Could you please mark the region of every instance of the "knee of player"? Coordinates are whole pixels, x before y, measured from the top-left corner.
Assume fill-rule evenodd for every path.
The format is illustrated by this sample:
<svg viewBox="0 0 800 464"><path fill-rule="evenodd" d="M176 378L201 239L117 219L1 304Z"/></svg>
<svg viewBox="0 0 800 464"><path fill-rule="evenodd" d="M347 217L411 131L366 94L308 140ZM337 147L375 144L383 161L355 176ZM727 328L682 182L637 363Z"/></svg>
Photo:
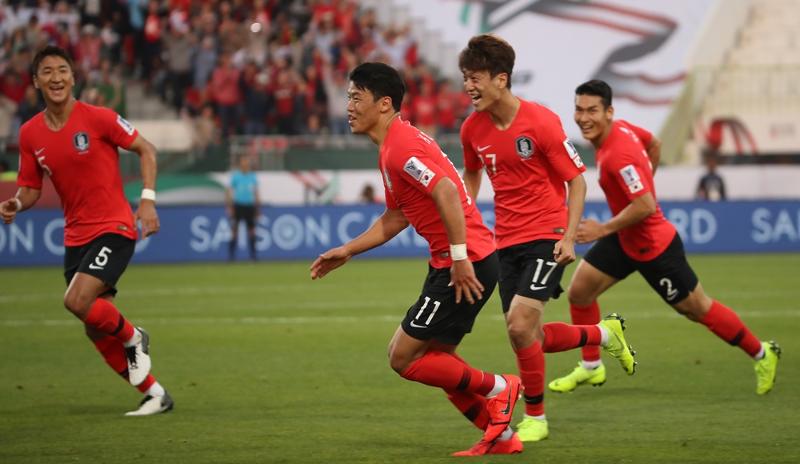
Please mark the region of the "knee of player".
<svg viewBox="0 0 800 464"><path fill-rule="evenodd" d="M588 292L575 285L571 285L567 292L567 297L570 305L573 305L582 307L591 305L595 298Z"/></svg>
<svg viewBox="0 0 800 464"><path fill-rule="evenodd" d="M398 355L394 353L390 353L389 360L390 367L397 373L402 376L403 372L408 368L410 364L410 360L405 357Z"/></svg>
<svg viewBox="0 0 800 464"><path fill-rule="evenodd" d="M63 300L65 308L83 320L88 313L92 303L97 298L89 298L89 296L76 291L67 291L64 296L64 300Z"/></svg>

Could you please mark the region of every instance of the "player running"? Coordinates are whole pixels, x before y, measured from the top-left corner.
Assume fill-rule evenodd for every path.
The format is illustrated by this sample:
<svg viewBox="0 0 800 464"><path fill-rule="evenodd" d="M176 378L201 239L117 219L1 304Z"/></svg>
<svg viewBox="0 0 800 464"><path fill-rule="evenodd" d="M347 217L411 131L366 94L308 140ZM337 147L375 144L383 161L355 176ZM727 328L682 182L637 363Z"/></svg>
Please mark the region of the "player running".
<svg viewBox="0 0 800 464"><path fill-rule="evenodd" d="M499 288L509 337L515 352L525 397L525 416L517 427L521 441L540 441L549 435L544 406L545 352L559 352L583 346L603 347L621 362L623 369L633 375L635 368L634 357L623 336L623 319L616 315L584 325L570 325L559 322L543 324L544 305L551 297L557 298L562 291L560 282L565 266L575 260L574 240L584 205L586 186L582 173L585 168L577 152L566 136L558 116L544 106L517 98L511 91L511 78L515 57L514 49L499 37L486 34L473 37L460 55L459 64L463 74L465 90L471 98L476 111L467 118L460 130L465 162L464 180L468 191L473 198L477 197L484 168L494 189L496 225L495 230L500 266Z"/></svg>
<svg viewBox="0 0 800 464"><path fill-rule="evenodd" d="M409 309L389 344L389 361L392 369L406 379L443 389L452 403L471 421L484 432L483 438L472 448L454 454L458 456L517 453L522 451L522 444L509 426L520 388L520 379L512 375L501 376L473 368L454 352L465 335L471 331L475 319L496 286L498 265L493 238L463 186L455 168L433 139L400 118L400 106L405 90L401 77L393 67L379 63L363 63L351 71L348 92L348 120L353 133L367 135L379 148L379 166L385 186L386 210L367 231L345 244L321 254L311 265L311 279L319 279L346 263L351 257L386 243L411 224L418 233L428 241L431 258L421 294Z"/></svg>
<svg viewBox="0 0 800 464"><path fill-rule="evenodd" d="M754 359L758 394L766 394L773 388L781 349L774 341L760 342L732 310L706 294L687 260L681 239L673 225L665 218L656 200L653 177L660 153L660 142L648 131L622 120L613 121L612 90L608 84L599 80L591 80L577 87L574 118L584 137L595 146L600 185L604 192L613 217L603 224L590 219L581 222L577 238L579 243L596 242L580 262L572 278L568 293L572 318L574 323L589 324L599 320L599 309L596 299L609 288L637 270L665 302L692 321L703 324L724 341L738 346ZM597 350L584 347L581 361L571 373L550 383L549 389L559 392L568 392L583 384L602 384L605 380L605 372Z"/></svg>
<svg viewBox="0 0 800 464"><path fill-rule="evenodd" d="M20 164L17 182L19 188L16 196L0 203L0 214L6 224L12 223L18 213L32 207L40 198L44 173L49 176L61 200L65 217L64 236L65 251L64 274L68 287L64 297L64 306L84 323L86 333L110 367L145 395L137 409L125 414L129 416L144 416L168 411L173 408L173 399L150 373L149 336L143 329L135 327L121 314L113 303L117 290L115 286L133 256L137 235L135 220L140 220L145 238L159 230L159 222L155 207L156 151L127 121L109 109L92 106L75 100L71 93L75 84L72 60L62 48L47 46L36 54L32 64L33 84L42 94L47 107L21 127L19 138ZM117 146L139 154L144 188L140 205L135 216L123 193Z"/></svg>

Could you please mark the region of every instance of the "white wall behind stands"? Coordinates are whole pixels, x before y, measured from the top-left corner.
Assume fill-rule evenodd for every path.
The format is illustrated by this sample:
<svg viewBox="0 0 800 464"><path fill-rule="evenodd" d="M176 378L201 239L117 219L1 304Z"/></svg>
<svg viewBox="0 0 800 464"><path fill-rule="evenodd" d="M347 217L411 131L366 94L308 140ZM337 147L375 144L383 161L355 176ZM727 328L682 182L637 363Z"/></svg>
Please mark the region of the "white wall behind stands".
<svg viewBox="0 0 800 464"><path fill-rule="evenodd" d="M488 0L381 0L371 2L379 9L390 9L395 22L411 22L412 30L422 28L435 33L452 53L439 59L438 65L446 75L458 74L458 53L473 35L490 31L504 38L516 49L516 60L513 79L514 93L521 97L538 101L550 107L565 121L572 120L574 88L579 84L593 78L605 79L614 89L617 114L623 114L633 122L656 133L661 131L675 101L681 93L690 64L699 60L698 47L712 17L718 13L719 0L677 0L663 1L617 0L610 2L527 0L502 1ZM565 124L566 132L576 140L581 136L572 124ZM729 2L738 6L741 1Z"/></svg>
<svg viewBox="0 0 800 464"><path fill-rule="evenodd" d="M338 204L359 202L360 194L366 184L373 185L379 202L385 197L382 181L378 170L351 170L347 171L305 171L293 173L279 172L259 172L260 197L263 203L288 206L308 204ZM800 166L723 166L718 169L726 184L729 200L795 199L800 201ZM693 200L698 181L705 172L704 167L660 167L655 175L658 200ZM587 201L605 201L597 180L597 172L593 167L585 173L588 188ZM493 196L489 180L484 175L478 201L491 201ZM212 177L224 185L228 185L229 173L213 173Z"/></svg>

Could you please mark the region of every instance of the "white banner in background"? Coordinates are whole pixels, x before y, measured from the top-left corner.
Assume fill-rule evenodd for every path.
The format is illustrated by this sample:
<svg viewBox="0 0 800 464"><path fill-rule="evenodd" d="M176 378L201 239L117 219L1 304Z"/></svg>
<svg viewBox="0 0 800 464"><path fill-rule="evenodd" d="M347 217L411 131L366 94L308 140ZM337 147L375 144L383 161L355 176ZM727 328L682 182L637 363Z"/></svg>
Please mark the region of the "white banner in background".
<svg viewBox="0 0 800 464"><path fill-rule="evenodd" d="M537 101L549 106L561 117L568 134L576 141L582 138L572 122L574 88L581 83L592 78L604 79L614 88L616 114L656 133L660 130L670 112L670 104L681 93L689 55L715 0L680 0L643 2L639 0L576 1L542 0L438 0L392 0L394 4L407 7L413 20L421 22L427 30L440 32L444 41L461 50L473 35L483 32L494 32L509 42L515 49L517 56L513 79L514 92L520 97ZM443 66L457 67L457 56L445 59Z"/></svg>

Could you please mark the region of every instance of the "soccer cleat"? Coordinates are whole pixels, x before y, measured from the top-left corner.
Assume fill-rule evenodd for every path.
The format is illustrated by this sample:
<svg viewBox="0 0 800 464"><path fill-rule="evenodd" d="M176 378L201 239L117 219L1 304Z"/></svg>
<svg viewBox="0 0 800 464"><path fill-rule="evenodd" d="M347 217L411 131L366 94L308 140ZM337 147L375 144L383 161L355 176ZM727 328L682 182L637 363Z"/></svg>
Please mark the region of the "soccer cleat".
<svg viewBox="0 0 800 464"><path fill-rule="evenodd" d="M603 364L594 369L586 369L579 360L577 367L569 374L563 377L555 379L548 384L548 388L552 391L562 393L572 392L578 385L588 384L594 386L602 386L606 381L606 370Z"/></svg>
<svg viewBox="0 0 800 464"><path fill-rule="evenodd" d="M637 363L634 358L635 352L627 343L624 336L625 324L624 326L625 319L616 313L612 313L604 318L599 324L608 331L608 343L603 347L605 351L618 360L625 372L629 375L634 375Z"/></svg>
<svg viewBox="0 0 800 464"><path fill-rule="evenodd" d="M517 425L517 434L519 435L519 439L524 442L533 442L542 440L547 438L549 434L547 419L537 419L526 415L523 420Z"/></svg>
<svg viewBox="0 0 800 464"><path fill-rule="evenodd" d="M500 440L498 439L492 442L487 442L482 439L477 443L467 450L452 453L452 456L460 457L477 456L492 454L515 454L523 452L523 444L520 440L516 432L509 440Z"/></svg>
<svg viewBox="0 0 800 464"><path fill-rule="evenodd" d="M124 416L144 416L153 415L170 411L174 408L174 402L166 390L163 396L156 396L146 395L141 401L137 410L127 412Z"/></svg>
<svg viewBox="0 0 800 464"><path fill-rule="evenodd" d="M492 442L500 436L510 423L513 413L514 407L520 395L520 389L521 381L519 377L515 375L504 375L503 377L507 383L506 388L494 397L489 399L486 407L489 413L489 423L484 433L483 440L488 443Z"/></svg>
<svg viewBox="0 0 800 464"><path fill-rule="evenodd" d="M138 343L130 347L125 348L128 367L128 379L132 386L137 386L145 380L151 369L151 360L149 354L149 335L141 327L136 329L141 333L141 337Z"/></svg>
<svg viewBox="0 0 800 464"><path fill-rule="evenodd" d="M777 365L781 355L782 351L779 345L775 341L761 342L764 350L764 357L755 362L755 368L757 383L756 394L763 395L770 392L774 386L777 370Z"/></svg>

